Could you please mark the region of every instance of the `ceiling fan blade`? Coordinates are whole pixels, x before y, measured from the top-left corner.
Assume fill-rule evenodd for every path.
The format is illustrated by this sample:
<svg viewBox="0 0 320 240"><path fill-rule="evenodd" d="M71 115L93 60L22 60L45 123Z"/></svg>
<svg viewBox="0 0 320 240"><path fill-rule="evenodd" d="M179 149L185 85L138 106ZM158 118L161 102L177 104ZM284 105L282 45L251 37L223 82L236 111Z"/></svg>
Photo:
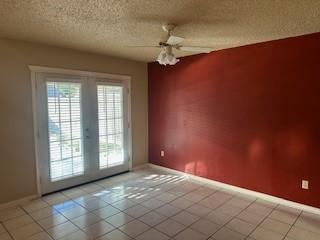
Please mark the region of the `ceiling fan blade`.
<svg viewBox="0 0 320 240"><path fill-rule="evenodd" d="M176 45L182 43L184 40L184 38L171 35L166 42L167 44L172 45Z"/></svg>
<svg viewBox="0 0 320 240"><path fill-rule="evenodd" d="M197 52L208 53L214 50L213 49L213 48L206 47L190 46L180 46L182 47L178 47L177 49L183 51Z"/></svg>
<svg viewBox="0 0 320 240"><path fill-rule="evenodd" d="M127 46L125 47L138 48L160 48L160 46L159 45L155 45L153 46Z"/></svg>

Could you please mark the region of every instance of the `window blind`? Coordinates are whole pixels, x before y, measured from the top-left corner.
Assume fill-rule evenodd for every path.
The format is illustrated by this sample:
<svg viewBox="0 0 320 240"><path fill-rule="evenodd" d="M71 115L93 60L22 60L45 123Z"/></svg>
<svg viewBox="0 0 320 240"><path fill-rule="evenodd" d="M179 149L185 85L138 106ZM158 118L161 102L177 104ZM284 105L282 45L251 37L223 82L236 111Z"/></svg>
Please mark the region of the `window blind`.
<svg viewBox="0 0 320 240"><path fill-rule="evenodd" d="M84 170L84 164L83 143L81 114L82 116L81 101L81 83L57 82L47 82L46 85L47 89L48 119L49 147L50 175L51 181L55 181L78 175L83 174Z"/></svg>
<svg viewBox="0 0 320 240"><path fill-rule="evenodd" d="M124 160L123 130L123 100L122 102L123 87L119 86L115 86L97 85L98 108L99 140L99 162L100 168L104 168L121 164L123 164Z"/></svg>

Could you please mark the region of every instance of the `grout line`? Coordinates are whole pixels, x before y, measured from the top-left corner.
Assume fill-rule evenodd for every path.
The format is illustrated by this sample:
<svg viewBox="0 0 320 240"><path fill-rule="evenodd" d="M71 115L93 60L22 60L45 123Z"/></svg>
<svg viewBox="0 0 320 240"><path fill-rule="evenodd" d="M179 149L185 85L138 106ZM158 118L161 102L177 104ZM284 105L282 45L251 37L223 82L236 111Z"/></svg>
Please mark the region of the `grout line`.
<svg viewBox="0 0 320 240"><path fill-rule="evenodd" d="M0 225L1 223L2 225L5 230L4 234L5 233L6 233L11 237L9 238L14 239L13 235L11 234L7 228L3 223L4 222L0 221Z"/></svg>
<svg viewBox="0 0 320 240"><path fill-rule="evenodd" d="M256 198L255 200L251 202L248 206L243 209L237 214L233 216L232 217L231 219L224 224L222 225L221 226L216 232L209 236L212 237L214 237L212 236L223 228L225 227L234 232L238 233L239 232L234 231L234 230L227 227L226 225L229 223L243 212L250 206L258 200ZM226 203L230 201L233 198L235 197L233 197L229 199ZM228 215L230 216L232 215L226 214L224 215ZM243 235L244 236L243 234L239 233L239 234Z"/></svg>
<svg viewBox="0 0 320 240"><path fill-rule="evenodd" d="M248 239L248 236L249 238L251 234L262 224L265 220L266 219L270 216L279 205L278 203L272 210L273 211L269 211L271 212L265 216L262 221L261 220L259 224L257 224L257 225L247 236L245 239ZM269 230L268 228L267 230Z"/></svg>
<svg viewBox="0 0 320 240"><path fill-rule="evenodd" d="M302 214L303 211L301 211L295 220L291 226L290 224L290 227L286 234L285 235L283 239L285 239L288 235L291 230Z"/></svg>

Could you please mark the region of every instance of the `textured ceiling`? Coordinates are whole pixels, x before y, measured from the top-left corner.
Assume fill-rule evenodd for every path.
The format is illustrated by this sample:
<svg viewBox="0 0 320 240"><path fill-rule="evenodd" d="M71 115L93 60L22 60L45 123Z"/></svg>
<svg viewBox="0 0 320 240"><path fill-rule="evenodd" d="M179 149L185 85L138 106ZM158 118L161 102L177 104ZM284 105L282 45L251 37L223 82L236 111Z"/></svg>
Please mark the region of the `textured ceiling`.
<svg viewBox="0 0 320 240"><path fill-rule="evenodd" d="M185 45L209 46L215 49L222 49L270 40L306 34L320 31L320 0L0 0L0 37L25 40L87 51L143 61L154 61L160 50L156 48L134 48L130 46L155 45L167 35L161 29L162 23L174 23L178 25L174 33L178 36L186 37ZM191 53L179 52L177 56L185 56Z"/></svg>

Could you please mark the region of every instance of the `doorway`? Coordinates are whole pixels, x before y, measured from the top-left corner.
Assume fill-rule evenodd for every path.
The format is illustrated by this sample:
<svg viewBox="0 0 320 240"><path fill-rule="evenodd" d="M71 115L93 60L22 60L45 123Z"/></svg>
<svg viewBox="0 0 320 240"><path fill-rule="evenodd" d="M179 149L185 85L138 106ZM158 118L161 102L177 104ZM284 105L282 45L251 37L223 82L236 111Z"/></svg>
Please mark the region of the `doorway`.
<svg viewBox="0 0 320 240"><path fill-rule="evenodd" d="M36 136L38 172L40 183L40 193L44 194L52 192L127 171L130 169L130 155L131 144L130 121L130 101L129 97L130 91L130 80L121 76L69 70L59 71L55 69L38 68L33 69L34 93L34 103L36 115Z"/></svg>

